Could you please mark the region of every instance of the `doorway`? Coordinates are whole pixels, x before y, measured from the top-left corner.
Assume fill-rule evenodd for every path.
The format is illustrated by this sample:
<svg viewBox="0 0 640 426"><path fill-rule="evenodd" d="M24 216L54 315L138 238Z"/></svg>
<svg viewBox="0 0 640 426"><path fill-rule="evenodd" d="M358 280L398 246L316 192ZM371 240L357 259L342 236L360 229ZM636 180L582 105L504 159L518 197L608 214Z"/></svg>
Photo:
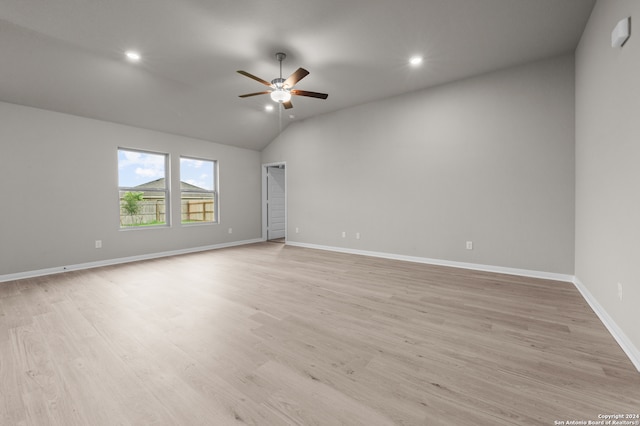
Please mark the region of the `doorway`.
<svg viewBox="0 0 640 426"><path fill-rule="evenodd" d="M286 181L286 167L285 163L275 163L263 165L263 238L267 241L280 242L284 243L286 240L287 216Z"/></svg>

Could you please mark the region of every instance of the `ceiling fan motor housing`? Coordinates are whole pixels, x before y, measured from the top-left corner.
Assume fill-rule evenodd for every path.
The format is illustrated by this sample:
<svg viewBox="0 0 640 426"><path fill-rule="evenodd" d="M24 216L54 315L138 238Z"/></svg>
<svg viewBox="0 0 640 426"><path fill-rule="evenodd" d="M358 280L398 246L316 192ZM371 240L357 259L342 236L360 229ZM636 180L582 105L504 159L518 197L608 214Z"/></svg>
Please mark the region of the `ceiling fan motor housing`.
<svg viewBox="0 0 640 426"><path fill-rule="evenodd" d="M280 77L281 78L276 78L271 81L271 82L276 89L282 89L285 81L285 79Z"/></svg>

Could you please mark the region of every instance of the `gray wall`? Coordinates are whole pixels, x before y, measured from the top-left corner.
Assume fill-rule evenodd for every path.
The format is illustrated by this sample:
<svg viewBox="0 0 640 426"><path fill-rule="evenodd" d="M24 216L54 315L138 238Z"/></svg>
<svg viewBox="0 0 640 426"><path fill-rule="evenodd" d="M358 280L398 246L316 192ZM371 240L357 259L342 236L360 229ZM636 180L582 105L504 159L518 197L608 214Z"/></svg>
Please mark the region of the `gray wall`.
<svg viewBox="0 0 640 426"><path fill-rule="evenodd" d="M488 74L427 90L355 107L292 124L263 151L262 163L287 161L288 186L288 239L295 242L566 274L573 274L574 250L574 56L565 56ZM466 240L474 241L474 250L465 250ZM341 238L341 231L347 231L347 239ZM361 240L355 240L355 232L361 233Z"/></svg>
<svg viewBox="0 0 640 426"><path fill-rule="evenodd" d="M260 200L260 156L258 152L162 133L4 103L0 104L0 275L183 249L261 238ZM169 153L171 157L172 187L179 188L179 155L200 157L218 160L220 180L220 225L180 226L180 196L178 191L172 192L173 227L122 231L119 226L117 163L118 146ZM97 239L103 240L103 249L94 248ZM233 227L233 234L228 234L228 227Z"/></svg>
<svg viewBox="0 0 640 426"><path fill-rule="evenodd" d="M638 31L640 19L640 3L636 0L608 0L597 1L576 53L576 276L634 344L636 348L640 348L640 234L640 35ZM613 49L610 45L611 33L618 20L632 15L632 36L622 49ZM618 298L617 283L623 284L623 301Z"/></svg>

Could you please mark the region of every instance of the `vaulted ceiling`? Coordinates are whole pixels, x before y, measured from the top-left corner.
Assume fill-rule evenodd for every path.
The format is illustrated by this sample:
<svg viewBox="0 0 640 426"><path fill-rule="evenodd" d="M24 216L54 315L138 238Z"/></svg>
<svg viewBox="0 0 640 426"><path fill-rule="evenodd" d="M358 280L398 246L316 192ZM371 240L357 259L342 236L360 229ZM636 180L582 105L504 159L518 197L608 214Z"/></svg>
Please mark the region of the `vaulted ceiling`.
<svg viewBox="0 0 640 426"><path fill-rule="evenodd" d="M4 101L260 150L291 122L355 105L418 90L505 67L574 51L596 0L161 0L3 0L0 9L0 101ZM257 82L235 73L242 69L269 81L279 75L275 53L281 51L288 55L282 66L285 77L302 66L311 72L295 88L330 93L327 100L293 97L294 109L266 112L264 106L272 102L267 95L241 99L237 95L266 89ZM137 48L143 59L136 64L125 61L124 51ZM417 68L407 64L411 55L422 55L425 61Z"/></svg>

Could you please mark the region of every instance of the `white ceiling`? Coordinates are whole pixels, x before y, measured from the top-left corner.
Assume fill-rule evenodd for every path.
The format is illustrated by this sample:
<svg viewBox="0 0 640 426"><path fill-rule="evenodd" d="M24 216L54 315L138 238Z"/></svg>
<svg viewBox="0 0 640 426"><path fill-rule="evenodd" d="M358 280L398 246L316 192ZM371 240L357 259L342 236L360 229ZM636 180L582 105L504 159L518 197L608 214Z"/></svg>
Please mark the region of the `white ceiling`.
<svg viewBox="0 0 640 426"><path fill-rule="evenodd" d="M0 5L0 100L259 150L263 148L290 122L359 104L417 90L501 68L574 51L596 0L177 0L1 0ZM302 66L311 72L295 88L330 93L327 100L293 97L294 108L283 112L264 112L269 96L240 99L240 94L265 90L264 86L235 72L242 69L269 81L279 75L275 52L288 53L282 69L285 77ZM124 50L137 48L143 55L143 62L134 65L123 60ZM426 60L420 68L411 68L406 61L414 54L422 54Z"/></svg>

